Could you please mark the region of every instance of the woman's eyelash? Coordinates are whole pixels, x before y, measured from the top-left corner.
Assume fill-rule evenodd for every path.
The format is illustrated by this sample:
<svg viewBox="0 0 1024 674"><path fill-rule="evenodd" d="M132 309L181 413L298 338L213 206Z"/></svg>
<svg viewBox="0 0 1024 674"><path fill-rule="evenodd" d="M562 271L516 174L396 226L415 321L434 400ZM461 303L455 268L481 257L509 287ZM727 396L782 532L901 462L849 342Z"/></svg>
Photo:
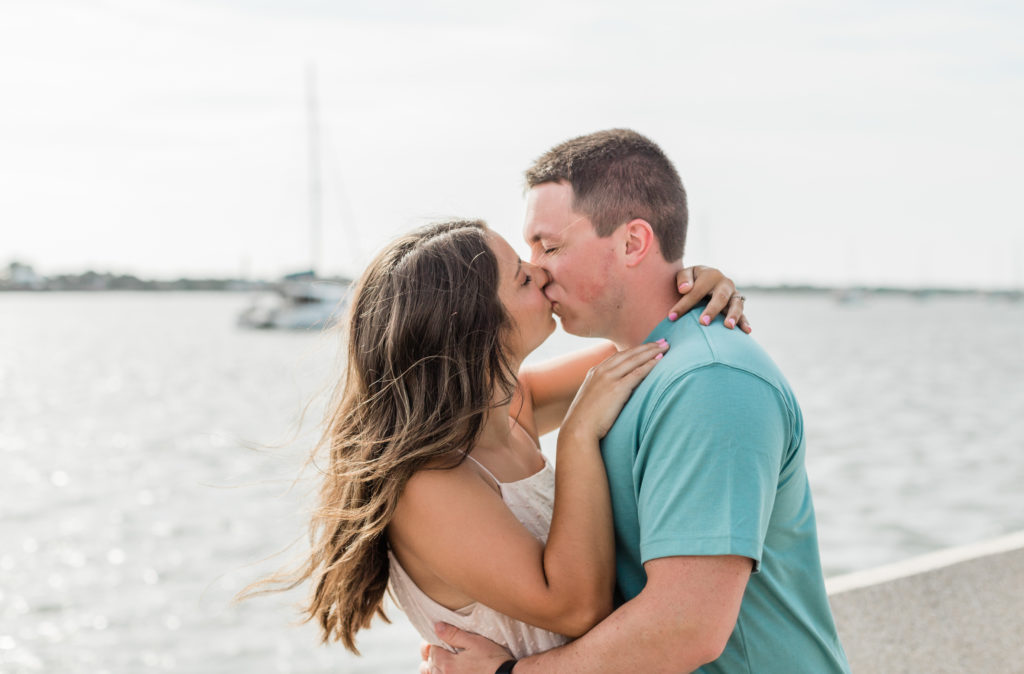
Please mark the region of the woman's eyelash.
<svg viewBox="0 0 1024 674"><path fill-rule="evenodd" d="M523 286L527 285L531 282L532 278L531 276L527 274L523 283L522 284Z"/></svg>

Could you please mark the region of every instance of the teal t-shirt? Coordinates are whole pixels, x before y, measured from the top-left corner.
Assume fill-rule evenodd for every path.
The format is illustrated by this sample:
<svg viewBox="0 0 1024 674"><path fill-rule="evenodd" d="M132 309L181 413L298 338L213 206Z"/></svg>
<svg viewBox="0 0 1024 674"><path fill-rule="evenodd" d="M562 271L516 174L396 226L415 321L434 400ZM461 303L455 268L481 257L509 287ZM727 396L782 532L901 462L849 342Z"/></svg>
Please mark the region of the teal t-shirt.
<svg viewBox="0 0 1024 674"><path fill-rule="evenodd" d="M709 328L698 324L699 308L673 322L662 321L646 340L667 339L671 349L635 391L601 445L610 484L615 526L618 591L623 602L637 596L647 582L643 563L661 557L699 555L740 555L754 560L755 568L746 589L735 629L722 656L698 671L758 674L808 672L819 674L850 671L828 604L820 562L814 512L804 464L805 448L802 417L797 401L777 366L749 335L713 324Z"/></svg>

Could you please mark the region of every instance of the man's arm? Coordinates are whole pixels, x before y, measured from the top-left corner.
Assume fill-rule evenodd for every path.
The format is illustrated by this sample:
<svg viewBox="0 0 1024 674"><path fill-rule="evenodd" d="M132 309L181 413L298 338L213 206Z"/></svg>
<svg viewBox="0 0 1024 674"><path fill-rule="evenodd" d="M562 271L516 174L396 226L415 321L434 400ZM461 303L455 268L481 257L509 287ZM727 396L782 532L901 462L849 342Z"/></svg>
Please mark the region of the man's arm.
<svg viewBox="0 0 1024 674"><path fill-rule="evenodd" d="M592 673L637 671L654 674L688 672L719 658L733 630L752 565L748 558L732 556L697 557L690 556L655 559L644 565L649 581L641 593L580 639L562 648L525 659L514 667L517 674L563 672L567 673L585 672Z"/></svg>
<svg viewBox="0 0 1024 674"><path fill-rule="evenodd" d="M733 630L752 565L751 559L735 556L683 556L654 559L644 565L649 580L639 595L625 604L583 637L562 647L521 660L514 667L515 674L586 674L618 673L631 671L672 674L691 671L720 657ZM447 626L438 633L445 642L464 650L458 655L431 648L430 659L437 671L447 674L490 674L509 657L506 651L486 639Z"/></svg>

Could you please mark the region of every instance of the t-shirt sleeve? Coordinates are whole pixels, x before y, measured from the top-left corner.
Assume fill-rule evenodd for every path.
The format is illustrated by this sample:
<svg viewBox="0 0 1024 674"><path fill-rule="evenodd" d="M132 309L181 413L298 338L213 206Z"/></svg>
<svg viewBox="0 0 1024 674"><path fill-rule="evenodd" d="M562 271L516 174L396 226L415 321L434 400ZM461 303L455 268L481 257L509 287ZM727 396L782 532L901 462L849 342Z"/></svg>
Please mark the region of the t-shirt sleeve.
<svg viewBox="0 0 1024 674"><path fill-rule="evenodd" d="M760 568L761 555L779 479L780 468L790 434L789 413L778 391L765 381L743 370L715 364L690 372L671 383L645 416L633 472L634 486L637 493L642 562L662 557L685 555L739 555L755 560L755 572Z"/></svg>

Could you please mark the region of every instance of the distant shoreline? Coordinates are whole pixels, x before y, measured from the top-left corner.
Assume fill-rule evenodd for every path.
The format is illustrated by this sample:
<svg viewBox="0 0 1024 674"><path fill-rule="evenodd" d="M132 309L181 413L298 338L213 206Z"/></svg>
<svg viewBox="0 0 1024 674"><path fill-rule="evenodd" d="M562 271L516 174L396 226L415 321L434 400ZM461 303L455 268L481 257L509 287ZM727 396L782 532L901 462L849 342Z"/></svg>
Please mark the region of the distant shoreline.
<svg viewBox="0 0 1024 674"><path fill-rule="evenodd" d="M228 279L209 279L145 280L129 277L96 275L100 278L66 278L44 279L29 285L0 280L0 293L107 292L236 292L241 293L274 292L280 283L276 281ZM935 296L977 296L1001 298L1018 301L1024 299L1024 290L1000 288L896 287L793 285L748 285L740 283L743 292L776 294L830 295L840 302L855 302L864 296L904 296L922 299ZM317 283L348 285L353 282L345 277L315 279Z"/></svg>
<svg viewBox="0 0 1024 674"><path fill-rule="evenodd" d="M117 291L157 292L180 291L254 292L275 290L282 282L274 281L227 278L182 278L171 280L141 279L132 275L104 273L89 271L82 274L72 274L46 277L35 274L30 268L12 266L7 278L0 277L0 292L94 292ZM352 279L341 277L314 277L310 275L303 278L303 282L348 285Z"/></svg>
<svg viewBox="0 0 1024 674"><path fill-rule="evenodd" d="M15 261L9 264L6 275L0 275L0 292L89 292L122 291L159 292L177 291L200 292L206 291L227 292L273 292L287 282L317 283L351 285L352 279L340 276L318 277L311 271L297 272L277 281L234 278L180 278L172 280L141 279L133 275L88 270L82 273L45 276L36 273L32 267ZM831 286L808 284L740 284L744 292L800 294L830 294L839 302L854 302L864 295L898 295L915 297L976 295L1002 297L1014 300L1024 299L1024 288L971 288L883 286L859 285Z"/></svg>

